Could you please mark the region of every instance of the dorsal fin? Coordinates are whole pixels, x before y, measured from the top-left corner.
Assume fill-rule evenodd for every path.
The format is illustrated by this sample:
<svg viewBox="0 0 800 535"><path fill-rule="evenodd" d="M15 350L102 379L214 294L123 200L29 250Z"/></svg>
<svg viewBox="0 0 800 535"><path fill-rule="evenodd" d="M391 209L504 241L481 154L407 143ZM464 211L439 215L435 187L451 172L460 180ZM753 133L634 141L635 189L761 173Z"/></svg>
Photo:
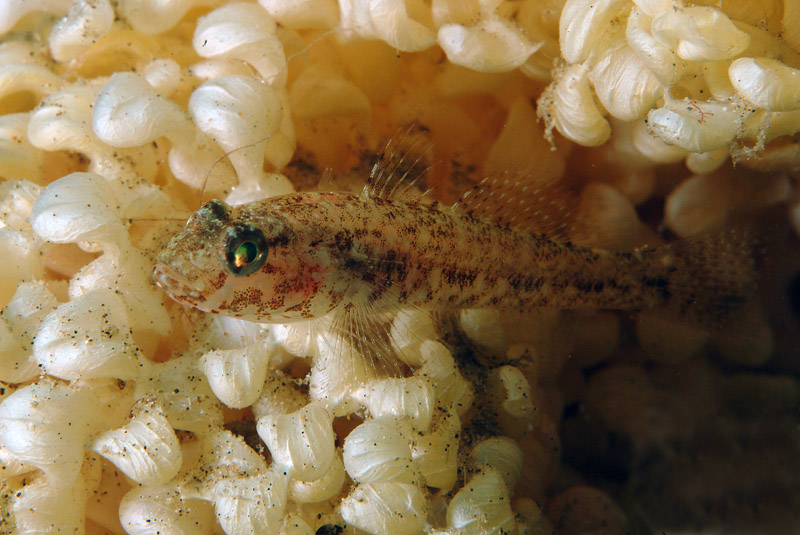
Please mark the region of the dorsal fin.
<svg viewBox="0 0 800 535"><path fill-rule="evenodd" d="M363 190L362 196L401 200L409 196L411 189L424 179L431 166L432 154L432 146L427 129L417 124L412 124L396 133L387 143L372 168L368 181Z"/></svg>
<svg viewBox="0 0 800 535"><path fill-rule="evenodd" d="M331 191L334 180L334 176L332 168L326 167L322 172L321 176L317 185L317 191Z"/></svg>
<svg viewBox="0 0 800 535"><path fill-rule="evenodd" d="M514 172L509 171L504 173L487 177L465 192L455 204L454 209L461 211L476 219L488 220L505 227L524 230L533 234L542 235L552 240L566 242L576 239L574 219L570 207L577 207L577 195L557 178L537 181L530 173Z"/></svg>

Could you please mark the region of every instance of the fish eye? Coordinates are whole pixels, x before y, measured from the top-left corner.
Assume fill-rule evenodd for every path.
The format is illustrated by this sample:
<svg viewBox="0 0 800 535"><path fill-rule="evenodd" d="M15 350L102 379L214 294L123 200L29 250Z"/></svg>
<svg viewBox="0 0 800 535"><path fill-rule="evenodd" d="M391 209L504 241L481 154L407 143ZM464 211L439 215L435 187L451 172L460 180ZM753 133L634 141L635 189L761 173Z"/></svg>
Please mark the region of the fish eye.
<svg viewBox="0 0 800 535"><path fill-rule="evenodd" d="M253 225L238 225L228 229L227 244L225 248L224 262L228 271L235 276L247 276L260 269L266 261L268 254L268 246L262 231Z"/></svg>

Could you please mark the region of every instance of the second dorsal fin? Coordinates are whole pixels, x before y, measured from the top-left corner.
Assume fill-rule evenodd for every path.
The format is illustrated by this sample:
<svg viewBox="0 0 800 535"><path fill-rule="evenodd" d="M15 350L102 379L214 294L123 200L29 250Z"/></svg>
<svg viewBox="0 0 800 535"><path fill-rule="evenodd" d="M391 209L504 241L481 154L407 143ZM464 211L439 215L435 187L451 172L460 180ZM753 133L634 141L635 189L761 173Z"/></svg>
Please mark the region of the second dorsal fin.
<svg viewBox="0 0 800 535"><path fill-rule="evenodd" d="M414 187L424 180L431 167L432 153L432 146L428 131L420 125L414 124L400 130L388 141L371 170L369 178L361 194L365 196L400 200L415 196L411 194Z"/></svg>
<svg viewBox="0 0 800 535"><path fill-rule="evenodd" d="M529 173L509 172L487 177L464 193L454 206L456 210L464 212L473 218L487 220L506 227L524 230L533 234L542 235L552 240L566 242L576 239L574 217L570 208L577 206L577 195L558 179L537 180Z"/></svg>

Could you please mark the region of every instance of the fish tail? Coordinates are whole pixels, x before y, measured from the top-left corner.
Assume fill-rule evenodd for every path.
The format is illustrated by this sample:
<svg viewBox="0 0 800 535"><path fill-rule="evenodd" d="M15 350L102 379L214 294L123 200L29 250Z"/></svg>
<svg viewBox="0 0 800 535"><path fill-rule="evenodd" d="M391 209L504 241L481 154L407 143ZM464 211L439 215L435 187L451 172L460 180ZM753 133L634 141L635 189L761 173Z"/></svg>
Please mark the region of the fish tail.
<svg viewBox="0 0 800 535"><path fill-rule="evenodd" d="M726 323L737 312L753 301L757 293L759 259L763 254L765 243L753 227L737 226L722 231L679 241L654 249L651 259L652 270L647 271L658 275L649 279L647 285L651 286L656 296L662 299L663 306L669 314L710 327L718 327Z"/></svg>

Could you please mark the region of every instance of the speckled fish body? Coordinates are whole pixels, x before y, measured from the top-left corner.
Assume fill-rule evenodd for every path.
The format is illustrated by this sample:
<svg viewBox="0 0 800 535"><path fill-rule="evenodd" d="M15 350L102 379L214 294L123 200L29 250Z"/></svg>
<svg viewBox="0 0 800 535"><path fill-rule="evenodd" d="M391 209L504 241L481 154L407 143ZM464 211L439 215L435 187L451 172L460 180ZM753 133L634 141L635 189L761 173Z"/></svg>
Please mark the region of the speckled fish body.
<svg viewBox="0 0 800 535"><path fill-rule="evenodd" d="M703 275L683 258L701 244L696 244L685 251L669 246L626 253L602 251L552 240L526 231L475 218L448 207L365 196L331 193L299 193L257 201L233 208L214 200L199 210L159 256L154 271L155 281L175 299L203 310L261 322L287 322L325 315L339 306L368 305L373 311L404 304L429 309L492 308L522 311L537 307L635 309L660 306L687 307L705 299L694 278ZM262 232L267 246L266 261L255 273L239 277L226 268L224 251L242 228L255 228ZM722 288L730 300L736 301L743 288ZM727 279L739 280L738 272Z"/></svg>

